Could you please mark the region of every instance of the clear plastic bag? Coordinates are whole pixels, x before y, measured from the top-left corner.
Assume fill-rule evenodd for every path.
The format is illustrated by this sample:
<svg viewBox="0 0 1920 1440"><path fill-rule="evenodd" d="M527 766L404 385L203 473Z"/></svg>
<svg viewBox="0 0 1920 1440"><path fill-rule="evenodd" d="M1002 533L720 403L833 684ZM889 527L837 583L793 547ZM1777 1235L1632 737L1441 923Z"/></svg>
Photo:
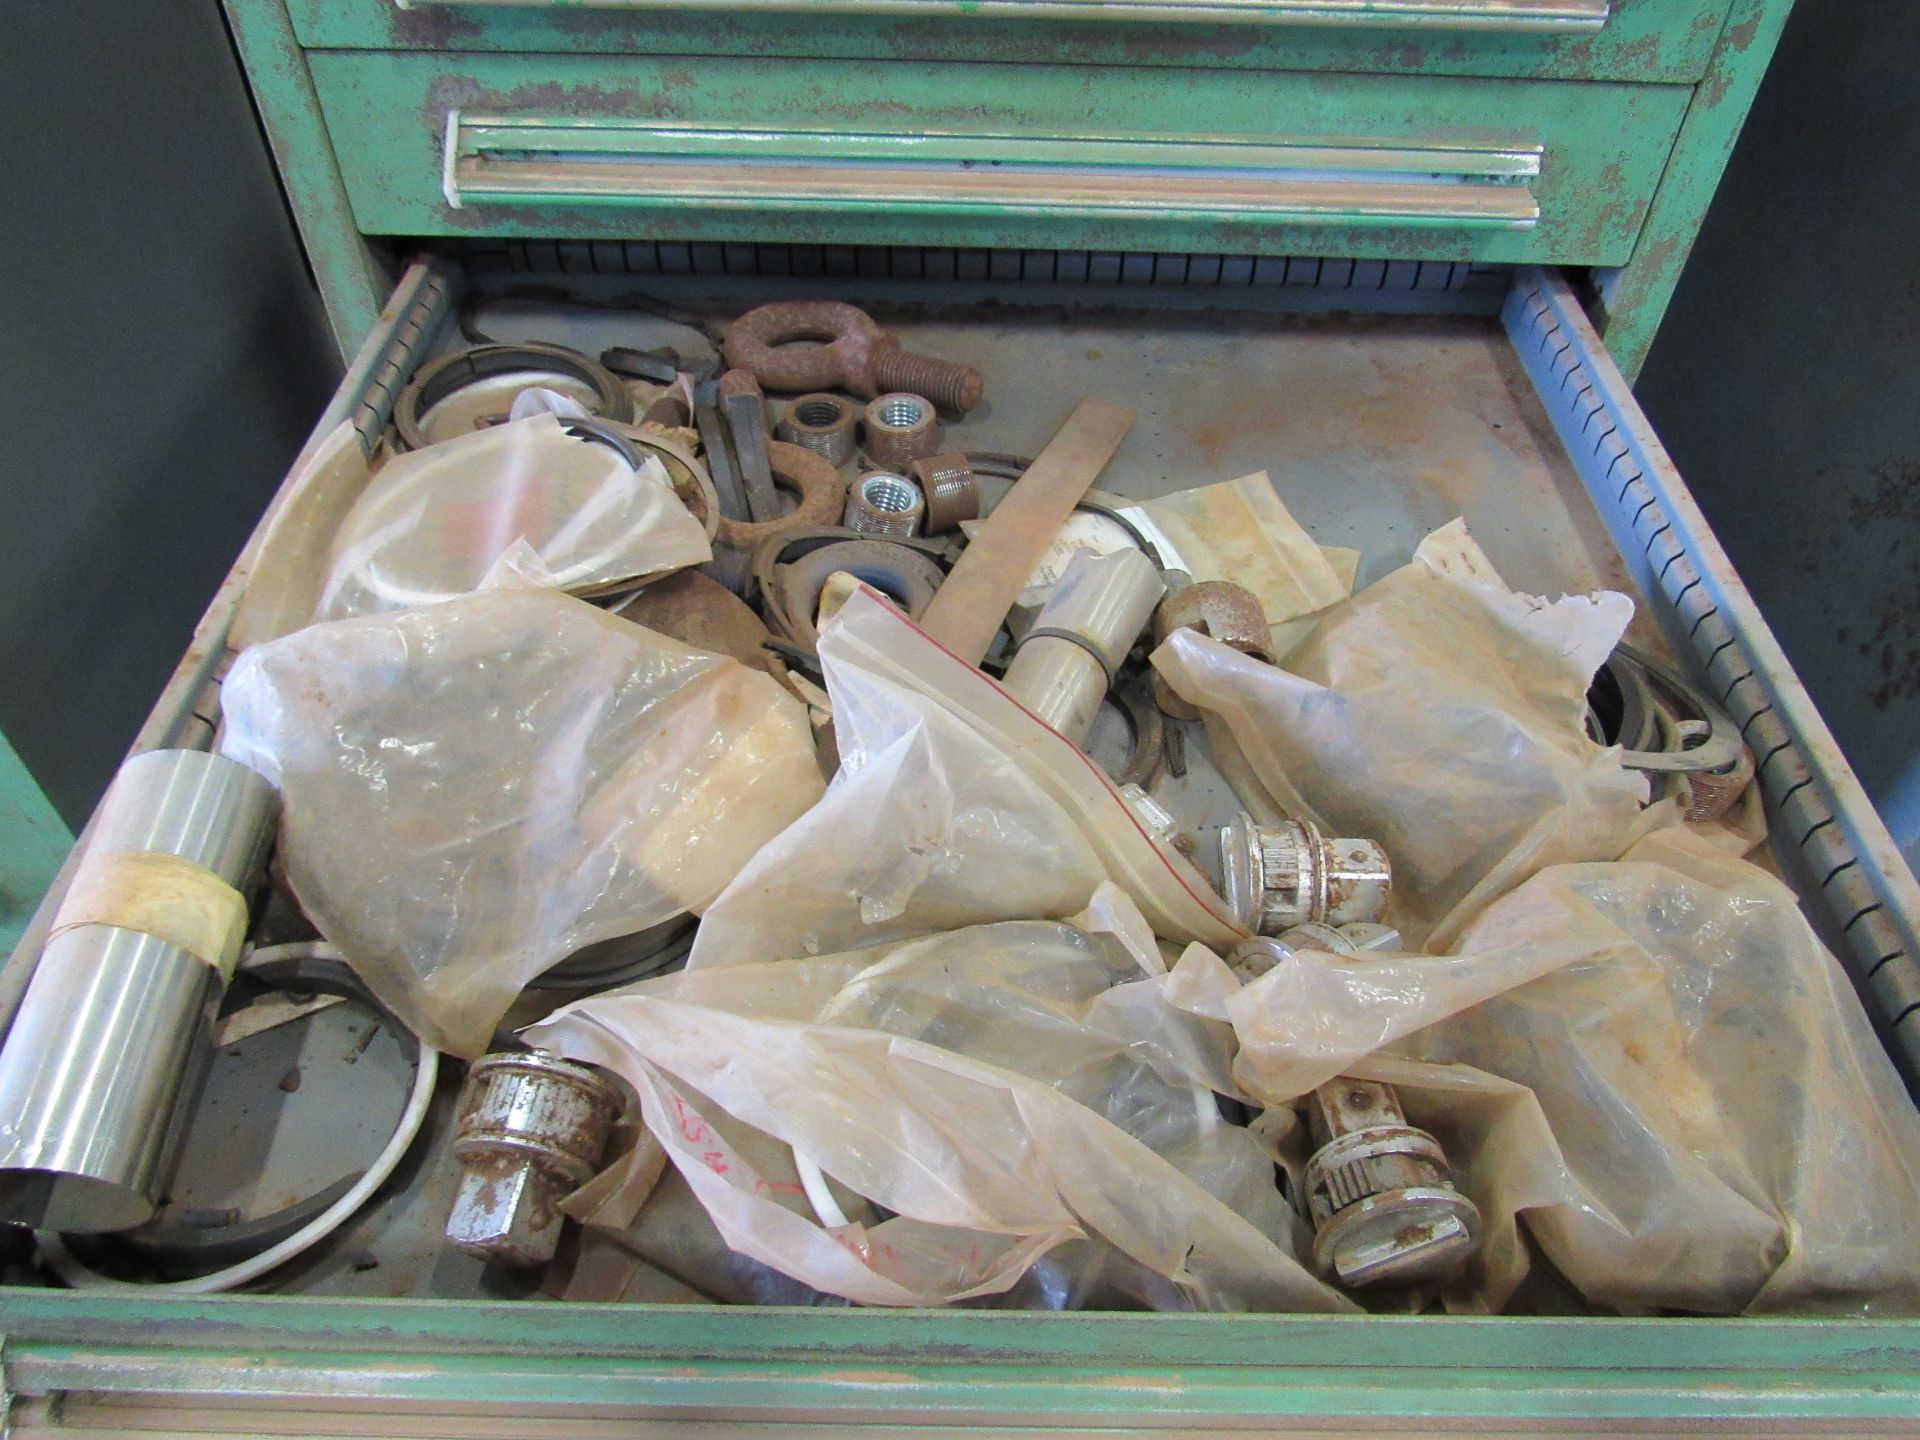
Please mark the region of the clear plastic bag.
<svg viewBox="0 0 1920 1440"><path fill-rule="evenodd" d="M1573 865L1544 872L1487 911L1462 940L1462 948L1581 941L1586 957L1410 1038L1400 1050L1419 1059L1461 1061L1529 1086L1538 1096L1566 1158L1571 1186L1563 1202L1530 1212L1528 1226L1561 1271L1593 1302L1629 1308L1666 1307L1721 1313L1914 1313L1920 1295L1920 1121L1837 962L1821 946L1786 887L1760 869L1680 830L1667 830L1641 841L1622 863Z"/></svg>
<svg viewBox="0 0 1920 1440"><path fill-rule="evenodd" d="M431 1044L469 1058L484 1051L495 1026L525 982L578 948L705 907L758 847L808 807L824 789L804 708L767 675L665 638L551 590L499 590L419 609L313 626L243 653L224 684L222 751L272 779L285 800L279 850L286 877L306 912L388 1006Z"/></svg>
<svg viewBox="0 0 1920 1440"><path fill-rule="evenodd" d="M824 628L818 648L833 706L841 765L825 799L759 854L707 912L689 964L694 967L816 955L999 920L1068 917L1085 907L1104 879L1120 883L1162 937L1228 947L1241 934L1206 881L1185 857L1147 832L1110 781L1080 750L1021 708L998 684L940 647L874 591L861 587Z"/></svg>
<svg viewBox="0 0 1920 1440"><path fill-rule="evenodd" d="M706 561L712 555L704 528L676 496L661 461L648 454L637 469L607 445L571 436L556 415L538 409L523 417L391 458L375 473L336 533L315 618L329 620L435 603L472 592L503 554L523 541L554 576L557 587L585 595Z"/></svg>
<svg viewBox="0 0 1920 1440"><path fill-rule="evenodd" d="M1136 1042L1131 1006L1155 998L1121 896L1079 922L1027 921L981 926L848 955L699 969L576 1003L527 1033L533 1042L619 1072L639 1093L644 1118L731 1248L824 1292L871 1304L926 1306L1008 1293L1044 1255L1069 1247L1029 1282L1025 1303L1058 1304L1117 1286L1139 1304L1222 1310L1342 1310L1350 1306L1300 1266L1301 1224L1274 1187L1270 1160L1250 1132L1224 1124L1205 1079L1224 1067L1223 1037L1201 1030L1182 1043ZM729 1136L735 1122L785 1142L801 1160L891 1214L876 1224L825 1222Z"/></svg>
<svg viewBox="0 0 1920 1440"><path fill-rule="evenodd" d="M1610 592L1549 602L1513 592L1503 583L1458 520L1424 539L1411 563L1329 610L1281 671L1189 631L1176 632L1154 655L1154 665L1182 697L1205 711L1210 742L1238 786L1253 776L1266 794L1242 796L1252 809L1313 820L1333 834L1368 837L1384 845L1395 867L1392 919L1417 948L1444 949L1483 905L1549 864L1618 857L1646 827L1669 818L1670 806L1642 814L1647 782L1584 734L1585 693L1595 671L1621 637L1633 613L1630 599Z"/></svg>

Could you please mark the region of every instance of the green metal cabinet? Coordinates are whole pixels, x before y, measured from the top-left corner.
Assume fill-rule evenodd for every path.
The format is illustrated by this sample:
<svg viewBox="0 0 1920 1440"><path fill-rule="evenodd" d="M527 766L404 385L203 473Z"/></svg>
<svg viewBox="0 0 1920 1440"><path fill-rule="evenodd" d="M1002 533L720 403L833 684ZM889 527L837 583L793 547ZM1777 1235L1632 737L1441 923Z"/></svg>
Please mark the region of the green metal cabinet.
<svg viewBox="0 0 1920 1440"><path fill-rule="evenodd" d="M1515 581L1633 587L1694 671L1714 678L1757 754L1782 857L1909 1060L1920 1055L1920 894L1629 391L1783 19L1787 0L797 0L545 4L507 0L227 0L227 9L350 368L315 437L349 423L370 449L410 371L456 339L469 288L578 285L595 295L828 293L864 285L880 300L931 296L969 343L1036 354L1047 372L1104 362L1120 382L1177 394L1142 423L1163 454L1234 474L1259 452L1294 467L1289 501L1323 539L1393 543L1463 510ZM1223 1316L787 1310L442 1297L431 1278L357 1279L315 1268L285 1296L0 1291L0 1372L16 1429L363 1434L598 1433L1055 1432L1504 1429L1607 1433L1764 1427L1784 1433L1910 1429L1920 1412L1920 1322L1868 1320ZM203 742L250 546L208 616L138 746ZM1223 354L1259 371L1247 452L1220 423L1237 397L1210 369ZM1155 328L1121 357L1097 315L1121 302L1152 307ZM1008 426L1059 401L1051 372L997 403ZM1277 318L1295 312L1402 311L1421 319L1294 325ZM18 963L0 975L0 1007L22 982Z"/></svg>

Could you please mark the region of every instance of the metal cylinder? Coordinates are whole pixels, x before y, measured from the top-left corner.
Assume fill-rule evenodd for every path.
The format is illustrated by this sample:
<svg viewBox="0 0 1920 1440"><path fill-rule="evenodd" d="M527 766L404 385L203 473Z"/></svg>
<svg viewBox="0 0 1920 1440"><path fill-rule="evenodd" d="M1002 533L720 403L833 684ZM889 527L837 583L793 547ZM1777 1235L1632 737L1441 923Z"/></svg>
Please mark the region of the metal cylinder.
<svg viewBox="0 0 1920 1440"><path fill-rule="evenodd" d="M1157 568L1141 551L1127 548L1102 557L1085 551L1075 555L1023 641L1003 680L1005 687L1022 705L1077 745L1083 742L1120 666L1146 624L1165 589Z"/></svg>
<svg viewBox="0 0 1920 1440"><path fill-rule="evenodd" d="M147 1220L171 1171L185 1109L205 1060L207 1028L226 981L220 963L235 953L245 918L244 894L256 883L270 842L275 800L271 786L244 766L202 751L143 753L122 767L99 810L50 938L42 951L0 1053L0 1219L60 1230L99 1231L128 1228ZM128 856L169 857L164 895L142 894L138 886L154 872L124 867ZM227 936L227 952L180 935Z"/></svg>
<svg viewBox="0 0 1920 1440"><path fill-rule="evenodd" d="M859 476L849 490L844 517L845 527L864 535L910 537L916 533L924 513L924 500L917 486L904 475L886 471L869 471Z"/></svg>
<svg viewBox="0 0 1920 1440"><path fill-rule="evenodd" d="M621 1106L618 1089L595 1070L539 1052L489 1054L473 1064L453 1152L463 1171L445 1232L448 1243L478 1258L520 1266L542 1265L554 1258L564 1219L558 1205L597 1169Z"/></svg>
<svg viewBox="0 0 1920 1440"><path fill-rule="evenodd" d="M1308 1105L1309 1122L1316 1149L1307 1162L1304 1185L1309 1215L1315 1227L1314 1258L1323 1274L1350 1288L1435 1283L1457 1272L1476 1248L1481 1219L1476 1205L1454 1187L1450 1163L1433 1135L1408 1125L1395 1089L1381 1082L1342 1077L1314 1090Z"/></svg>
<svg viewBox="0 0 1920 1440"><path fill-rule="evenodd" d="M864 452L875 467L903 472L912 461L939 452L941 430L933 403L919 394L896 392L881 395L867 404L864 414Z"/></svg>
<svg viewBox="0 0 1920 1440"><path fill-rule="evenodd" d="M923 533L939 534L957 530L962 522L977 519L980 513L980 492L973 468L966 454L956 452L915 459L909 470L922 490L926 503Z"/></svg>
<svg viewBox="0 0 1920 1440"><path fill-rule="evenodd" d="M1222 893L1241 923L1256 934L1273 936L1312 921L1335 926L1379 920L1390 892L1391 866L1383 848L1371 840L1327 837L1316 826L1296 820L1261 826L1244 813L1220 831Z"/></svg>
<svg viewBox="0 0 1920 1440"><path fill-rule="evenodd" d="M130 1228L150 1219L160 1187L168 1180L184 1101L197 1088L212 1017L223 988L218 972L198 957L139 932L108 926L79 926L53 937L42 953L0 1057L0 1219L37 1227L89 1233Z"/></svg>
<svg viewBox="0 0 1920 1440"><path fill-rule="evenodd" d="M837 466L844 466L854 458L859 410L851 401L831 393L817 392L796 397L788 406L775 431L777 439L802 446L821 455Z"/></svg>

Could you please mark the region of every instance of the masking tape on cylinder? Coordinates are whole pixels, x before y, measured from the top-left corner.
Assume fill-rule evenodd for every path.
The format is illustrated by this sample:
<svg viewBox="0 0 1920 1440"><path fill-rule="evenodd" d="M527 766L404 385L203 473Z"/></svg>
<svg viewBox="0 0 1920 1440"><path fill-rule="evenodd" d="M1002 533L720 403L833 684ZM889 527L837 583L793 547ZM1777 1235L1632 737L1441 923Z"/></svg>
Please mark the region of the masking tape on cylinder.
<svg viewBox="0 0 1920 1440"><path fill-rule="evenodd" d="M113 926L149 935L197 956L230 981L237 965L247 926L247 905L240 893L213 871L181 856L149 851L111 853L84 861L77 869L48 938L79 925Z"/></svg>

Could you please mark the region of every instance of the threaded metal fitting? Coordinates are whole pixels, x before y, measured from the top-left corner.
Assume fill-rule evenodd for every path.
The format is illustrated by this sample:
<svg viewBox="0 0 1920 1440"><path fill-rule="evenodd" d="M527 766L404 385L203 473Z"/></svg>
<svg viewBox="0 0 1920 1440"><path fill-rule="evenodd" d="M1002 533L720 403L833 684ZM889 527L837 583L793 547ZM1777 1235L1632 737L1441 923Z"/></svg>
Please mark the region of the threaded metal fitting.
<svg viewBox="0 0 1920 1440"><path fill-rule="evenodd" d="M973 468L965 453L952 452L916 459L909 469L922 491L927 505L923 533L936 534L956 530L963 521L977 519L980 513L980 494Z"/></svg>
<svg viewBox="0 0 1920 1440"><path fill-rule="evenodd" d="M850 490L844 517L845 527L863 534L908 537L917 532L925 510L923 498L918 487L904 475L887 471L869 471L858 477Z"/></svg>
<svg viewBox="0 0 1920 1440"><path fill-rule="evenodd" d="M778 439L802 446L821 455L837 466L843 466L853 459L856 447L859 410L852 402L836 394L817 392L796 397L789 405L774 431Z"/></svg>
<svg viewBox="0 0 1920 1440"><path fill-rule="evenodd" d="M904 473L913 460L936 454L942 437L933 402L918 394L895 392L881 395L866 405L864 451L869 461L878 468Z"/></svg>
<svg viewBox="0 0 1920 1440"><path fill-rule="evenodd" d="M1372 840L1328 837L1312 824L1288 820L1272 826L1260 825L1244 814L1220 831L1222 892L1240 923L1258 935L1278 935L1308 921L1336 925L1379 920L1391 886L1391 866L1383 849Z"/></svg>

